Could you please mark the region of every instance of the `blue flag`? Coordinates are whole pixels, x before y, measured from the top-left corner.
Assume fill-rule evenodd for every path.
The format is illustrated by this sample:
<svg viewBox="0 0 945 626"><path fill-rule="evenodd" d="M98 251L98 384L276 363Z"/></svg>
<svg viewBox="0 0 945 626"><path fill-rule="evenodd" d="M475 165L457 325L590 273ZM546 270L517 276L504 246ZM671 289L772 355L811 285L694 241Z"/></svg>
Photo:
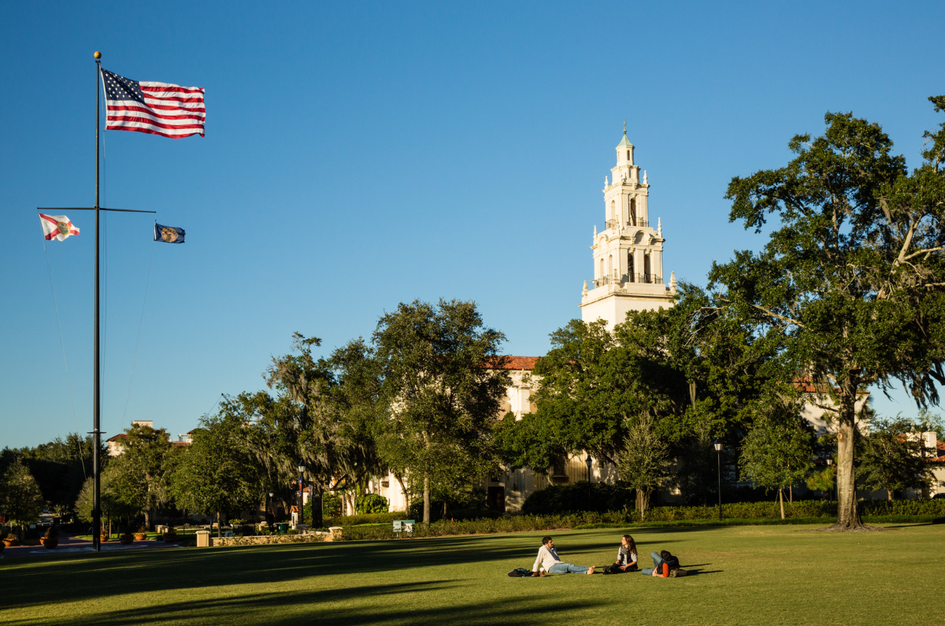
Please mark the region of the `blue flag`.
<svg viewBox="0 0 945 626"><path fill-rule="evenodd" d="M181 228L161 225L155 222L154 235L154 241L161 241L167 243L184 243L185 237L185 231Z"/></svg>

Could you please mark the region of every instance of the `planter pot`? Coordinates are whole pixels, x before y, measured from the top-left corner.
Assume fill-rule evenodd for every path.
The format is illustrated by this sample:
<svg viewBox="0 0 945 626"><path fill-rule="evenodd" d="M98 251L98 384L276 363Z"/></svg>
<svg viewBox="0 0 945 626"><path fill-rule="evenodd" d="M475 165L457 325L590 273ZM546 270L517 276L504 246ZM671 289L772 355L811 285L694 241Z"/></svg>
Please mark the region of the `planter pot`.
<svg viewBox="0 0 945 626"><path fill-rule="evenodd" d="M58 545L58 538L44 538L46 537L40 539L43 546L47 549L55 549Z"/></svg>
<svg viewBox="0 0 945 626"><path fill-rule="evenodd" d="M133 543L134 539L134 537L130 536L121 536L119 540L121 544L127 545Z"/></svg>
<svg viewBox="0 0 945 626"><path fill-rule="evenodd" d="M100 537L100 542L103 543L108 541L109 535L105 534L101 534Z"/></svg>
<svg viewBox="0 0 945 626"><path fill-rule="evenodd" d="M3 543L5 547L15 546L19 544L17 539L5 539L1 542Z"/></svg>
<svg viewBox="0 0 945 626"><path fill-rule="evenodd" d="M135 533L134 538L135 539L141 541L148 539L146 533Z"/></svg>

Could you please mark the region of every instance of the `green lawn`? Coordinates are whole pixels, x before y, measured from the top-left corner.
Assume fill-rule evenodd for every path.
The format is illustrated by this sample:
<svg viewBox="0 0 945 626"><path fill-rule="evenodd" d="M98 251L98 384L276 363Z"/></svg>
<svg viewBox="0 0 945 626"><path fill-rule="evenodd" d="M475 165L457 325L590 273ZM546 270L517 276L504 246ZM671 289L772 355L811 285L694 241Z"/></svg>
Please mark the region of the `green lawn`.
<svg viewBox="0 0 945 626"><path fill-rule="evenodd" d="M298 544L216 549L174 548L37 558L0 559L0 624L185 624L266 625L343 624L347 626L409 624L636 624L660 621L669 624L818 624L937 624L945 622L941 595L945 589L945 525L888 525L891 531L847 534L811 532L804 526L771 526L632 529L646 567L650 550L669 549L696 575L677 579L654 579L635 574L615 576L556 575L545 578L507 578L507 570L531 567L543 533L327 544ZM583 565L605 565L613 560L622 530L599 529L553 533L561 558Z"/></svg>

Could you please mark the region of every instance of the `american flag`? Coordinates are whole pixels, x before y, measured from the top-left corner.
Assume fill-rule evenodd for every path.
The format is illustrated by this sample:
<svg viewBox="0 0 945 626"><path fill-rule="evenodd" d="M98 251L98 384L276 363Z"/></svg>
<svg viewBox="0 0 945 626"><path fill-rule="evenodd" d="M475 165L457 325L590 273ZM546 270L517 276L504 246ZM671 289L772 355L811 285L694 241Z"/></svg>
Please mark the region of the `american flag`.
<svg viewBox="0 0 945 626"><path fill-rule="evenodd" d="M204 88L184 87L167 83L148 81L134 81L102 69L104 88L107 106L106 130L122 130L142 132L177 138L198 134L204 136L205 109L204 102Z"/></svg>

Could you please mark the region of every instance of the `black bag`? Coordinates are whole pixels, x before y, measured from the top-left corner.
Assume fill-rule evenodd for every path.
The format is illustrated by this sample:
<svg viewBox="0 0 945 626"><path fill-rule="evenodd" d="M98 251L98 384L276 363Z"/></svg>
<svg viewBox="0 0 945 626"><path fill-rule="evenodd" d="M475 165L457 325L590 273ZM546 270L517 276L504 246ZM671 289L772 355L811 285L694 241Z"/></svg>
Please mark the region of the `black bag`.
<svg viewBox="0 0 945 626"><path fill-rule="evenodd" d="M667 564L670 571L675 570L680 568L680 564L678 558L674 556L668 551L665 550L660 553L660 555L664 563Z"/></svg>
<svg viewBox="0 0 945 626"><path fill-rule="evenodd" d="M518 568L510 571L508 574L509 577L529 577L533 574L531 571L523 568Z"/></svg>

